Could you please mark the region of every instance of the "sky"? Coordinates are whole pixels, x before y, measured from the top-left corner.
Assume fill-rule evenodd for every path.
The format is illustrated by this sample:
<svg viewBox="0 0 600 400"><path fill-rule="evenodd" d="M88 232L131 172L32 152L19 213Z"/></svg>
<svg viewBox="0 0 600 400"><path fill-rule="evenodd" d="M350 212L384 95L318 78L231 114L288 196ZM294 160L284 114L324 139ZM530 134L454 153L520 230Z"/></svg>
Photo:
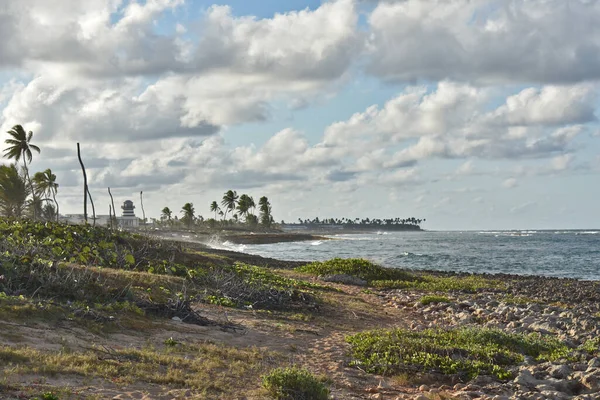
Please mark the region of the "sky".
<svg viewBox="0 0 600 400"><path fill-rule="evenodd" d="M85 0L3 0L0 9L0 138L16 123L35 133L31 142L41 147L31 166L32 172L52 168L60 185L57 199L63 213L82 213L83 179L75 151L79 141L97 214L108 214L110 186L117 204L131 198L140 216L139 193L143 191L146 216L158 218L166 205L177 213L186 202L193 202L197 214L210 218L209 204L230 189L271 200L275 220L289 222L314 217L425 218L424 228L434 230L503 229L583 229L600 227L600 128L598 124L600 67L600 1L592 0L333 0L329 1L271 0Z"/></svg>

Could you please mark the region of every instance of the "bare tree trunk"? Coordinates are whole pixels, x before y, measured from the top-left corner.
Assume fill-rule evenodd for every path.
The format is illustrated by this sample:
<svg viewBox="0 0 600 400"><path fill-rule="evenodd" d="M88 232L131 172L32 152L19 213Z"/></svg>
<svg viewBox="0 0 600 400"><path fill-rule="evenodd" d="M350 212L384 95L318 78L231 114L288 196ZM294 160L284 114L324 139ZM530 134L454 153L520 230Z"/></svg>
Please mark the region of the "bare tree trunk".
<svg viewBox="0 0 600 400"><path fill-rule="evenodd" d="M53 199L56 206L56 215L57 213L56 217L58 223L59 221L59 206L56 200L56 193L53 193Z"/></svg>
<svg viewBox="0 0 600 400"><path fill-rule="evenodd" d="M113 229L113 222L112 211L112 207L113 206L109 205L109 218L110 228Z"/></svg>
<svg viewBox="0 0 600 400"><path fill-rule="evenodd" d="M114 200L109 186L108 188L108 192L110 196L111 200L113 216L114 216L114 223L118 226L116 214L116 209L114 204ZM111 219L113 218L111 215ZM112 226L112 223L111 224Z"/></svg>
<svg viewBox="0 0 600 400"><path fill-rule="evenodd" d="M146 218L143 203L143 191L140 191L140 201L143 215L144 229L146 228Z"/></svg>
<svg viewBox="0 0 600 400"><path fill-rule="evenodd" d="M77 152L79 161L82 169L84 181L84 217L86 224L87 222L87 202L88 194L87 181L87 177L85 169L83 162L81 158L80 148L80 144L78 142L77 144Z"/></svg>
<svg viewBox="0 0 600 400"><path fill-rule="evenodd" d="M96 222L96 218L95 209L92 197L88 187L87 192L92 207L93 217L93 226L95 227Z"/></svg>

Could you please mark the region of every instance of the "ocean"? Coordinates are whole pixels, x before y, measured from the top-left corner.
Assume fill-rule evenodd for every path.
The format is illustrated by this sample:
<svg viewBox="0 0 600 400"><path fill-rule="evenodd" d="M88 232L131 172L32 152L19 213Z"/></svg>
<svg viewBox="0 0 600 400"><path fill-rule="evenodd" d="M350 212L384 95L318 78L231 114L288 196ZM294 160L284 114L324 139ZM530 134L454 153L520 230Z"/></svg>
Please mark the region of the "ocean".
<svg viewBox="0 0 600 400"><path fill-rule="evenodd" d="M284 260L321 261L336 257L349 258L365 258L384 266L420 270L432 270L479 273L500 273L572 278L590 280L600 280L600 231L526 231L436 232L432 231L418 232L377 232L361 234L328 235L329 240L281 243L258 245L238 245L227 242L223 243L212 242L210 246Z"/></svg>

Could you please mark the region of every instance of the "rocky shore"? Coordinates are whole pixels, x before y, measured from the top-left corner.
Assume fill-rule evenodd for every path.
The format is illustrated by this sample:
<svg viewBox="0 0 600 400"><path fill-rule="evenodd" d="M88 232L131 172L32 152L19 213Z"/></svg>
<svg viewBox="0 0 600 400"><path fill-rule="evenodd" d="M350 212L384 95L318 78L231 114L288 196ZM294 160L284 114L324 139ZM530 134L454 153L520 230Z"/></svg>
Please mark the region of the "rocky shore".
<svg viewBox="0 0 600 400"><path fill-rule="evenodd" d="M512 368L514 379L503 383L486 376L481 376L470 382L451 385L424 385L419 388L421 395L396 398L416 398L420 400L430 399L442 392L452 393L451 398L464 399L493 399L497 400L520 399L540 400L545 399L600 399L600 359L583 350L586 346L597 350L600 343L600 282L502 275L493 277L503 280L507 285L506 290L484 290L477 293L461 293L445 294L447 300L426 305L419 301L423 294L404 290L392 290L382 294L387 306L396 308L412 313L416 317L410 328L417 331L429 328L442 328L475 326L499 329L511 333L525 333L536 332L558 338L572 350L570 356L553 362L539 362L527 356L523 363Z"/></svg>

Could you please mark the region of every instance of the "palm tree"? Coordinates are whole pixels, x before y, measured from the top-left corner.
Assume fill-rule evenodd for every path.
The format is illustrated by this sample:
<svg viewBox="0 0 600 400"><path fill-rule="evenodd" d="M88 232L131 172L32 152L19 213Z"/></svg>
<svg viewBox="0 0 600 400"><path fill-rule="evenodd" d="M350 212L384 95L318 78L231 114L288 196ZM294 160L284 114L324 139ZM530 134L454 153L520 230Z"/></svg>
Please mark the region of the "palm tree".
<svg viewBox="0 0 600 400"><path fill-rule="evenodd" d="M220 210L219 206L217 202L218 201L213 201L210 206L210 211L215 213L215 221L217 218L217 214Z"/></svg>
<svg viewBox="0 0 600 400"><path fill-rule="evenodd" d="M188 228L189 229L194 219L195 211L194 207L192 203L186 203L182 208L183 218L182 216L182 221L187 224Z"/></svg>
<svg viewBox="0 0 600 400"><path fill-rule="evenodd" d="M221 203L225 209L225 220L228 211L232 211L235 210L237 203L239 197L238 196L236 191L228 190L224 195Z"/></svg>
<svg viewBox="0 0 600 400"><path fill-rule="evenodd" d="M56 209L54 205L50 203L46 203L43 208L41 212L43 219L48 221L52 221L57 218L58 213L57 215Z"/></svg>
<svg viewBox="0 0 600 400"><path fill-rule="evenodd" d="M14 159L17 164L22 158L30 191L35 204L36 201L36 196L27 166L32 160L32 150L40 153L40 148L37 146L30 143L33 135L33 131L26 132L21 125L15 125L12 129L7 132L11 137L4 142L10 146L5 149L4 156L10 159ZM33 219L36 220L35 206L34 211Z"/></svg>
<svg viewBox="0 0 600 400"><path fill-rule="evenodd" d="M30 192L24 177L20 174L16 165L12 164L8 166L4 165L0 166L0 213L5 216L17 218L21 217L25 209L27 198Z"/></svg>
<svg viewBox="0 0 600 400"><path fill-rule="evenodd" d="M172 217L172 212L169 207L164 207L161 212L161 218L162 220L166 220L169 222L171 221Z"/></svg>
<svg viewBox="0 0 600 400"><path fill-rule="evenodd" d="M47 197L51 196L54 202L55 206L55 212L57 223L59 216L59 207L56 199L56 195L58 190L59 185L56 181L56 175L52 173L51 169L47 169L42 172L37 172L34 174L33 181L35 184L35 189L37 196Z"/></svg>
<svg viewBox="0 0 600 400"><path fill-rule="evenodd" d="M239 211L240 215L246 218L248 216L251 205L252 200L251 199L248 195L244 194L242 194L239 199L237 207L238 212Z"/></svg>
<svg viewBox="0 0 600 400"><path fill-rule="evenodd" d="M264 196L259 199L259 207L261 214L260 221L261 219L261 224L266 227L270 227L273 219L272 220L271 211L271 206L269 201L267 197L265 196Z"/></svg>

